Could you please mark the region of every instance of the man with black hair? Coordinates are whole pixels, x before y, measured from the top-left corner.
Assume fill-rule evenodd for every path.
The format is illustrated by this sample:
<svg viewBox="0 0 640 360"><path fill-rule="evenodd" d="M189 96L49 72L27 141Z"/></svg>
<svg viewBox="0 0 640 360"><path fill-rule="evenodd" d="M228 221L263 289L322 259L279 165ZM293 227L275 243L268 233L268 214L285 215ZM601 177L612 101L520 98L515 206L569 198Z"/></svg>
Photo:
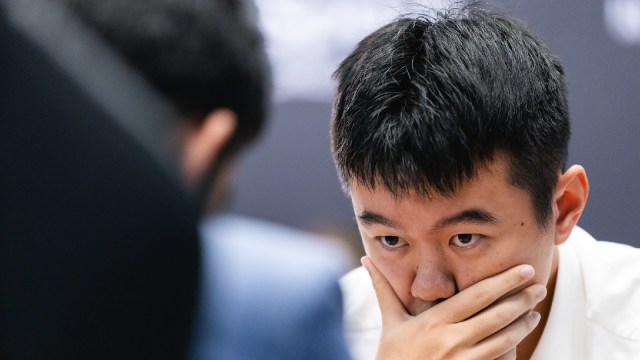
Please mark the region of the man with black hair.
<svg viewBox="0 0 640 360"><path fill-rule="evenodd" d="M517 359L631 359L640 353L640 318L634 306L640 302L640 251L629 246L597 241L576 225L587 201L589 187L585 170L580 165L566 166L570 128L563 66L534 34L517 20L475 4L434 14L401 17L364 38L336 70L337 91L331 129L332 149L339 176L352 202L367 256L362 261L366 269L358 268L342 278L348 341L356 359L372 359L380 345L380 353L398 340L398 334L415 338L417 347L433 323L416 331L408 330L412 322L456 299L456 295L479 281L518 264L532 264L537 274L525 284L540 298L546 296L527 317L536 317L540 325L517 346ZM496 340L489 336L470 343L477 350ZM503 354L467 353L463 358L497 358ZM484 311L466 313L466 321L487 316Z"/></svg>

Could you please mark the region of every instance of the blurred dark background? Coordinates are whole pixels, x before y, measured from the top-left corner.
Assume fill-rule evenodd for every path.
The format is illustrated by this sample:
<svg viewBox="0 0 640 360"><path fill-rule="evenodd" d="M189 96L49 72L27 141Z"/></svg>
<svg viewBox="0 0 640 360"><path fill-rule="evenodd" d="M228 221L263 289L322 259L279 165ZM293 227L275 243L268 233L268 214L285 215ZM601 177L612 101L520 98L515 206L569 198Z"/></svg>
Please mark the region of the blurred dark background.
<svg viewBox="0 0 640 360"><path fill-rule="evenodd" d="M360 250L359 240L349 201L341 191L334 169L329 148L328 126L331 109L331 72L359 39L403 10L402 2L360 1L309 1L301 4L291 0L258 1L275 69L275 101L266 135L243 159L239 168L237 187L241 189L232 201L232 209L240 213L272 220L300 228L334 235L345 239L357 255ZM637 208L640 201L640 186L636 183L640 176L640 141L640 8L640 0L609 0L577 1L538 0L534 1L495 1L497 5L521 19L540 35L553 52L562 60L566 68L573 134L570 146L570 164L582 164L587 170L591 187L589 202L579 224L599 239L640 246L640 219Z"/></svg>

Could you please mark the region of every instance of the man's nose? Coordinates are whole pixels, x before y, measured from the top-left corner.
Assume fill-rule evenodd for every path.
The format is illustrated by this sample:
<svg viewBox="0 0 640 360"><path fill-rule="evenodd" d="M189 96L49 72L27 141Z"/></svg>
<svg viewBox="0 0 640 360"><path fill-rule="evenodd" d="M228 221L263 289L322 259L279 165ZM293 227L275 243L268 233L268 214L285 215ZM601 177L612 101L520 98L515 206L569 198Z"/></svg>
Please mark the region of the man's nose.
<svg viewBox="0 0 640 360"><path fill-rule="evenodd" d="M452 275L446 270L435 264L426 264L418 266L411 288L411 295L416 298L426 302L433 302L451 297L455 294L456 290L455 280Z"/></svg>

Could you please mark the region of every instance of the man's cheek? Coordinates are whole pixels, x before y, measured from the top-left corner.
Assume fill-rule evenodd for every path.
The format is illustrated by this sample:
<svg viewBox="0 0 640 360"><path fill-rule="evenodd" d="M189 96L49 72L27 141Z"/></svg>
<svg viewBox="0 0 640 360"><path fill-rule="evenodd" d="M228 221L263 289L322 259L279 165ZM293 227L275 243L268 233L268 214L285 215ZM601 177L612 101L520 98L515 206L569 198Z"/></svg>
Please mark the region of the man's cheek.
<svg viewBox="0 0 640 360"><path fill-rule="evenodd" d="M415 276L402 264L398 264L385 258L379 259L376 263L376 259L372 257L372 260L385 277L392 287L394 291L405 307L411 302L411 295L410 291L412 282Z"/></svg>

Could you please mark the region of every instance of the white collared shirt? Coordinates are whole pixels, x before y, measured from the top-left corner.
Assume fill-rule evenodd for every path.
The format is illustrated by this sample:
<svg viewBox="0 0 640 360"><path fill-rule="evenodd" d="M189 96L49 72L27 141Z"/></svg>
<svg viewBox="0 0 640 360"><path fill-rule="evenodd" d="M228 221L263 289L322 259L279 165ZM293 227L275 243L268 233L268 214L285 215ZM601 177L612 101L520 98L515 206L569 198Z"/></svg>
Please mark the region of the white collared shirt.
<svg viewBox="0 0 640 360"><path fill-rule="evenodd" d="M555 291L551 309L544 332L530 360L617 360L640 359L640 250L626 245L597 241L581 228L576 227L567 241L559 247L559 265ZM381 330L381 318L373 287L366 271L360 267L350 272L341 279L345 310L345 336L354 360L375 360Z"/></svg>

